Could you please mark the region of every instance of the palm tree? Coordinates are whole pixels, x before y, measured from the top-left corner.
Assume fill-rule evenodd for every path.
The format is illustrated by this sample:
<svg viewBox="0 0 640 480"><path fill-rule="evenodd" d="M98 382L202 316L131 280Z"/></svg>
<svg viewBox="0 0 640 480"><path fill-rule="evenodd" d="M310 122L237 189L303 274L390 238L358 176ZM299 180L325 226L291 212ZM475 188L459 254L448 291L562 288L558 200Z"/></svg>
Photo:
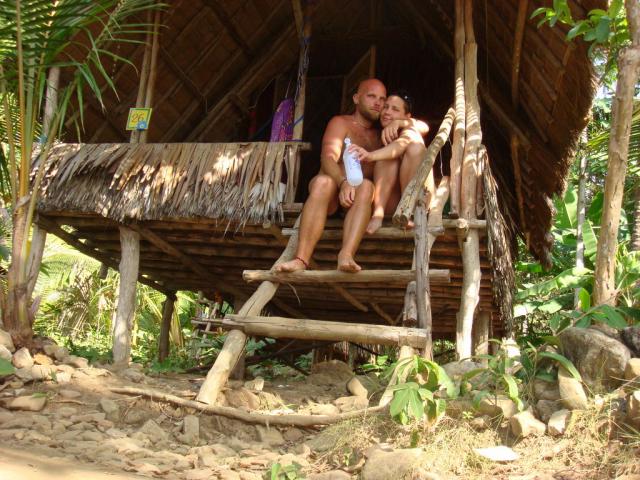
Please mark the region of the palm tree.
<svg viewBox="0 0 640 480"><path fill-rule="evenodd" d="M117 43L142 42L151 25L130 19L144 12L162 7L156 0L0 0L0 101L7 153L6 158L13 224L11 261L7 277L7 289L2 312L4 325L19 345L29 344L32 337L32 329L28 311L30 300L27 296L27 262L29 251L29 235L45 161L56 137L60 134L69 105L73 99L82 113L85 92L89 91L102 106L101 83L115 88L104 66L105 60L131 63L127 59L117 56L109 47ZM37 134L37 125L41 121L46 92L47 74L52 69L61 69L70 80L57 90L57 100L48 109L46 139Z"/></svg>

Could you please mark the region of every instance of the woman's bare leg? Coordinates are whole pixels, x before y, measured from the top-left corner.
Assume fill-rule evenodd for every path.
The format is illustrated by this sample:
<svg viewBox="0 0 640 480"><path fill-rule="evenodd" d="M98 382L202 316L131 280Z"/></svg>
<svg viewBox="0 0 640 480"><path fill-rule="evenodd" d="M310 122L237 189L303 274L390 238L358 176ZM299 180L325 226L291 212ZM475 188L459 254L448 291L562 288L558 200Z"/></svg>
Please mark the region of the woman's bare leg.
<svg viewBox="0 0 640 480"><path fill-rule="evenodd" d="M398 173L400 166L399 160L377 161L374 167L374 184L375 188L374 192L373 209L372 217L367 226L366 231L367 234L373 234L381 227L384 216L386 207L398 178Z"/></svg>

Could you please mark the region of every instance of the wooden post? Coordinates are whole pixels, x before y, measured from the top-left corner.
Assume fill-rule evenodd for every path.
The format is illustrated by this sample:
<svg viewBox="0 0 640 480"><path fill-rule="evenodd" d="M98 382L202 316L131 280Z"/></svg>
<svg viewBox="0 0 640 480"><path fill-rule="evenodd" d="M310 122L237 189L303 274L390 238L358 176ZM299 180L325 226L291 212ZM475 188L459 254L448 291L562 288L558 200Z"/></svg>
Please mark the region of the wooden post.
<svg viewBox="0 0 640 480"><path fill-rule="evenodd" d="M473 327L473 351L474 355L484 355L489 353L490 323L491 325L491 312L484 310L480 310L477 315L477 318ZM479 360L484 366L488 362L485 360Z"/></svg>
<svg viewBox="0 0 640 480"><path fill-rule="evenodd" d="M455 14L456 18L454 39L455 47L455 120L452 147L450 192L451 190L450 215L455 216L459 215L460 209L461 169L465 142L465 131L466 127L465 112L464 56L465 35L464 24L464 0L455 0Z"/></svg>
<svg viewBox="0 0 640 480"><path fill-rule="evenodd" d="M424 329L426 334L427 339L424 351L425 358L432 359L432 322L430 296L429 281L429 254L427 226L427 215L424 196L423 194L418 201L418 206L415 213L415 250L416 272L416 296L418 323L418 328Z"/></svg>
<svg viewBox="0 0 640 480"><path fill-rule="evenodd" d="M149 74L145 90L144 108L151 108L153 104L153 97L155 85L155 81L157 76L157 68L159 48L159 31L162 11L159 8L155 13L152 42L150 63L149 70ZM138 143L146 143L148 136L148 129L147 129L140 132Z"/></svg>
<svg viewBox="0 0 640 480"><path fill-rule="evenodd" d="M160 335L159 340L159 360L161 362L167 358L169 354L169 341L171 325L174 309L176 298L175 293L167 296L163 304Z"/></svg>
<svg viewBox="0 0 640 480"><path fill-rule="evenodd" d="M140 238L138 233L121 225L120 229L121 257L119 265L120 279L119 292L117 310L114 326L113 351L113 358L114 364L128 364L130 358L131 340L131 334L134 318L136 303L136 286L139 266L140 246Z"/></svg>
<svg viewBox="0 0 640 480"><path fill-rule="evenodd" d="M47 231L35 224L32 230L32 236L27 267L27 299L31 300L39 272L46 240Z"/></svg>
<svg viewBox="0 0 640 480"><path fill-rule="evenodd" d="M222 349L207 376L196 398L198 401L212 405L216 402L218 396L244 349L247 337L241 330L231 330L228 334ZM244 304L238 313L239 316L251 316L259 314L262 309L274 296L280 284L265 280ZM273 266L291 260L295 254L298 242L298 236L297 232L291 236L285 249ZM295 226L299 225L299 217Z"/></svg>
<svg viewBox="0 0 640 480"><path fill-rule="evenodd" d="M229 376L234 380L244 380L245 363L246 356L243 351L243 354L241 354L235 367ZM248 298L247 296L236 295L234 299L234 312L239 312L242 308L242 307L246 302Z"/></svg>
<svg viewBox="0 0 640 480"><path fill-rule="evenodd" d="M298 30L300 47L298 74L298 82L296 94L294 119L293 140L302 140L304 121L304 115L306 96L306 84L309 56L311 32L311 9L307 6L303 9L300 5L300 0L294 0L298 5L293 10L303 12L303 22L302 31Z"/></svg>

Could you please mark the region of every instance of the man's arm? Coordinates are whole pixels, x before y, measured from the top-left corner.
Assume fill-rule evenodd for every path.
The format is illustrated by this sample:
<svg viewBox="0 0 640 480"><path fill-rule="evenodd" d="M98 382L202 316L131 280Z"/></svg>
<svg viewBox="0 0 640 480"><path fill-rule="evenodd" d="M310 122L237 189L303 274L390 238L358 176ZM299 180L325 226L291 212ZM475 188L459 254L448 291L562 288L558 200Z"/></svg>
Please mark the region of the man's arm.
<svg viewBox="0 0 640 480"><path fill-rule="evenodd" d="M330 120L326 127L322 142L321 158L320 159L322 171L333 178L338 186L345 178L338 164L340 159L344 139L347 134L347 127L343 119L339 117L335 117Z"/></svg>

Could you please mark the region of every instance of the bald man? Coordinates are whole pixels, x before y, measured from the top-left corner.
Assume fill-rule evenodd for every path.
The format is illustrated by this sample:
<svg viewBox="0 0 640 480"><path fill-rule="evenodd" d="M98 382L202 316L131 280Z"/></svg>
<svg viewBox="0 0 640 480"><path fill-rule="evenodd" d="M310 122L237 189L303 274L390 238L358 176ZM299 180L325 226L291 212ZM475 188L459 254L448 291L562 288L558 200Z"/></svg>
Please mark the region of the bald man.
<svg viewBox="0 0 640 480"><path fill-rule="evenodd" d="M362 164L364 182L357 187L351 186L346 180L345 168L342 159L345 138L349 137L351 141L369 151L376 150L382 146L378 122L386 95L386 89L383 83L376 79L369 79L360 83L353 97L355 112L351 115L341 115L333 117L327 125L322 141L321 162L320 172L309 183L309 196L303 208L300 224L298 246L294 259L276 266L276 272L293 272L307 269L315 247L323 232L327 216L334 214L340 205L347 211L344 222L342 247L337 257L337 268L342 271L355 273L362 269L353 259L371 216L374 190L372 164Z"/></svg>

